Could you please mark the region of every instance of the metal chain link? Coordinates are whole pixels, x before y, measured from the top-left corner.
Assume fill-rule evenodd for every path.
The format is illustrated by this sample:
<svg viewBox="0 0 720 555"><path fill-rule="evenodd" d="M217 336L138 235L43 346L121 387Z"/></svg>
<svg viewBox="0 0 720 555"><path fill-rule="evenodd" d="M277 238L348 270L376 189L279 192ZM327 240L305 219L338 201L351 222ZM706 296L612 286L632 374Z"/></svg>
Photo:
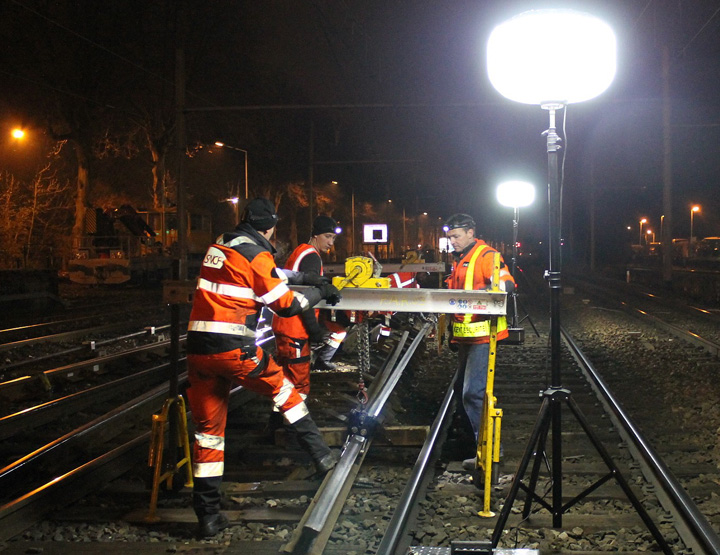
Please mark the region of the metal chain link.
<svg viewBox="0 0 720 555"><path fill-rule="evenodd" d="M370 343L368 321L364 321L359 324L359 341L358 350L359 362L358 366L361 379L365 373L369 372L370 366Z"/></svg>
<svg viewBox="0 0 720 555"><path fill-rule="evenodd" d="M367 390L364 385L364 375L370 371L370 345L369 328L367 320L363 320L358 326L359 341L358 342L358 364L359 378L358 385L359 389L358 394L358 399L362 405L368 402Z"/></svg>

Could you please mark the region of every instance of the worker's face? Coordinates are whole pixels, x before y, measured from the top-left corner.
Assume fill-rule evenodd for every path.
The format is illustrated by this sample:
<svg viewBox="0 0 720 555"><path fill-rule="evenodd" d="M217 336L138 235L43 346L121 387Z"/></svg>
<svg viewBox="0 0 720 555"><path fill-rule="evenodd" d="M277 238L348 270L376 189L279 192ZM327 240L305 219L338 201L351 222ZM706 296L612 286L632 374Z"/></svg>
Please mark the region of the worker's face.
<svg viewBox="0 0 720 555"><path fill-rule="evenodd" d="M333 247L336 237L336 233L322 233L324 234L317 235L313 237L313 246L320 252L327 252Z"/></svg>
<svg viewBox="0 0 720 555"><path fill-rule="evenodd" d="M456 228L448 231L447 235L451 245L456 252L460 252L473 242L474 238L474 230L466 228Z"/></svg>
<svg viewBox="0 0 720 555"><path fill-rule="evenodd" d="M261 231L259 232L263 237L269 241L274 233L275 229L275 227L265 231Z"/></svg>

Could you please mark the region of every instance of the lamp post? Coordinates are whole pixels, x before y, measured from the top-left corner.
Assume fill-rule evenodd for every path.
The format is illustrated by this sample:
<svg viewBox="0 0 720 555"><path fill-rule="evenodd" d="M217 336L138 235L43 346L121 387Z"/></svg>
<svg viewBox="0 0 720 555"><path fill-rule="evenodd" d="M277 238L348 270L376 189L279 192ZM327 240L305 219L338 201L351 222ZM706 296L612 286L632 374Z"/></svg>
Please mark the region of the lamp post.
<svg viewBox="0 0 720 555"><path fill-rule="evenodd" d="M521 181L507 181L499 185L497 189L497 199L500 204L514 209L513 226L512 260L511 263L511 274L516 282L517 252L517 242L519 219L519 208L529 206L535 200L535 189L533 185L529 183ZM511 320L511 324L508 330L508 338L511 342L519 344L524 341L524 332L523 328L519 327L517 301L517 295L514 289L511 295L513 312Z"/></svg>
<svg viewBox="0 0 720 555"><path fill-rule="evenodd" d="M648 244L650 242L655 242L655 234L651 229L647 229L646 232L646 244ZM651 239L648 238L652 237L651 238Z"/></svg>
<svg viewBox="0 0 720 555"><path fill-rule="evenodd" d="M555 120L556 113L567 105L592 99L606 90L613 80L616 69L616 40L612 29L603 21L586 13L565 9L540 9L525 12L500 24L492 32L487 43L487 65L489 78L494 87L508 99L527 104L536 104L549 112L549 128L545 134L548 160L549 243L550 249L548 279L551 298L550 342L551 350L551 385L543 394L543 401L535 426L492 535L492 547L497 547L531 457L535 457L523 515L526 519L530 513L532 501L540 498L534 491L546 455L545 444L548 434L552 431L552 505L543 502L544 506L552 510L554 528L562 527L562 514L600 484L596 484L569 502L563 505L562 484L562 446L561 403L566 403L604 460L658 542L669 555L672 551L590 427L568 391L561 384L560 275L561 251L561 187L557 153L561 148ZM562 50L554 50L555 35L562 36Z"/></svg>
<svg viewBox="0 0 720 555"><path fill-rule="evenodd" d="M660 218L660 236L661 242L663 241L663 237L664 237L663 233L664 227L664 222L665 216L663 213Z"/></svg>
<svg viewBox="0 0 720 555"><path fill-rule="evenodd" d="M643 226L644 224L648 222L646 218L642 218L639 222L639 245L642 245L642 241L643 233L642 234Z"/></svg>
<svg viewBox="0 0 720 555"><path fill-rule="evenodd" d="M694 219L694 214L700 211L700 206L698 205L693 205L690 210L690 244L691 248L694 241L693 231Z"/></svg>
<svg viewBox="0 0 720 555"><path fill-rule="evenodd" d="M244 197L247 204L248 198L248 152L245 150L234 146L228 145L220 141L216 141L214 144L221 148L227 148L233 150L242 152L244 156ZM238 183L238 188L237 193L238 201L235 208L236 224L239 224L240 210L240 187Z"/></svg>

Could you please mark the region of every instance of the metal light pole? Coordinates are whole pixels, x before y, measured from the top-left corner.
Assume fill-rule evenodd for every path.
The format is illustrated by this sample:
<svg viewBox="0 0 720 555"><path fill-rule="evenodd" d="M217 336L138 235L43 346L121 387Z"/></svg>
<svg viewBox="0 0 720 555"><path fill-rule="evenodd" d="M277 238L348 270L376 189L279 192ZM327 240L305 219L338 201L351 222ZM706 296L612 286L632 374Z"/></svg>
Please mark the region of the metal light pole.
<svg viewBox="0 0 720 555"><path fill-rule="evenodd" d="M499 203L504 206L513 208L514 212L513 223L513 236L511 270L511 274L517 283L516 271L517 267L517 249L519 218L519 208L529 206L535 200L535 189L533 185L529 183L521 181L507 181L498 186L496 195ZM508 340L513 343L520 343L524 342L524 329L519 326L517 292L513 290L511 297L513 313L508 331L509 335Z"/></svg>
<svg viewBox="0 0 720 555"><path fill-rule="evenodd" d="M700 206L696 205L691 206L690 215L690 246L692 246L693 242L693 235L694 215L695 213L700 211Z"/></svg>
<svg viewBox="0 0 720 555"><path fill-rule="evenodd" d="M644 224L648 222L646 218L642 218L639 222L639 245L642 245L642 239L643 235L642 231L643 227Z"/></svg>
<svg viewBox="0 0 720 555"><path fill-rule="evenodd" d="M248 153L246 150L230 145L228 145L220 141L216 141L214 144L221 148L227 148L233 150L242 152L244 156L244 197L246 204L249 197L248 168ZM238 201L236 204L235 214L236 218L236 226L239 222L240 214L240 186L238 183L237 194Z"/></svg>

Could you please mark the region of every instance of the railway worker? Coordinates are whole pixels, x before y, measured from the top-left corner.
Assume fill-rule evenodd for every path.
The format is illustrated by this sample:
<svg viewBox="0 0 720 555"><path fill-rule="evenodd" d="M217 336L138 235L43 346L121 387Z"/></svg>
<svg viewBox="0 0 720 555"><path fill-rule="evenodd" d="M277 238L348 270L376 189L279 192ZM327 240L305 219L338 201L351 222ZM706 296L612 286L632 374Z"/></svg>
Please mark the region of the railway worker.
<svg viewBox="0 0 720 555"><path fill-rule="evenodd" d="M274 232L278 217L271 201L257 197L249 203L238 226L232 232L224 233L209 248L202 264L188 327L187 344L187 360L189 387L187 394L196 430L193 454L193 471L194 479L193 506L199 521L199 534L208 538L228 526L228 520L220 511L220 489L224 468L224 448L228 401L231 385L240 384L250 390L269 398L296 432L301 445L311 456L319 473L325 473L335 466L336 458L325 442L300 395L271 356L256 345L255 330L261 307L266 306L281 317L290 317L309 309L322 299L334 304L339 299L338 290L330 284L318 280L316 276L279 270L273 260L274 248L269 241ZM287 281L317 286L302 294L294 292L287 287Z"/></svg>
<svg viewBox="0 0 720 555"><path fill-rule="evenodd" d="M324 331L324 338L315 352L315 359L311 366L313 370L336 370L336 365L331 361L347 335L347 329L351 323L346 311L335 311L334 320L329 311L321 311L317 318ZM310 244L320 253L327 253L332 249L339 227L336 221L332 217L320 215L314 220L311 235ZM315 265L319 261L322 269L322 262L318 253Z"/></svg>
<svg viewBox="0 0 720 555"><path fill-rule="evenodd" d="M307 398L310 388L311 344L324 346L331 333L326 326L318 322L318 310L308 310L288 318L274 318L273 325L277 349L277 360L282 366L286 377L293 383L303 399ZM323 265L321 253L327 252L333 247L338 231L338 224L332 217L320 215L314 219L310 238L307 243L302 243L293 251L285 264L285 269L319 277L323 275Z"/></svg>
<svg viewBox="0 0 720 555"><path fill-rule="evenodd" d="M463 314L453 314L449 324L450 332L449 341L458 349L458 376L455 386L456 395L461 399L477 443L486 387L489 358L490 322L489 318L479 315ZM475 236L475 223L471 216L459 212L446 220L447 236L453 249L453 263L452 272L446 281L449 289L481 290L489 287L492 280L494 255L497 251ZM515 281L501 257L499 288L509 294L515 289ZM508 336L506 318L501 316L498 320L498 341ZM475 469L475 458L463 460L463 467L470 470Z"/></svg>

